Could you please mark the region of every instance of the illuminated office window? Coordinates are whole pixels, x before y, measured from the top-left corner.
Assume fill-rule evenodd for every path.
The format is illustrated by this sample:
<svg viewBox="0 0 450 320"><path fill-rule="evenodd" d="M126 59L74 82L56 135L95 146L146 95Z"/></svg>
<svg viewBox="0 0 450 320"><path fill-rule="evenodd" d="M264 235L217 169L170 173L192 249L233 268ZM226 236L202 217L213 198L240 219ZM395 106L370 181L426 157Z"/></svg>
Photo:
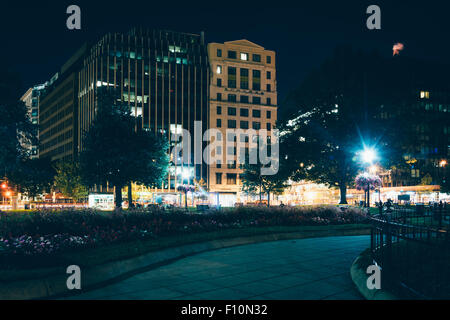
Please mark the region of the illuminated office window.
<svg viewBox="0 0 450 320"><path fill-rule="evenodd" d="M423 99L429 99L429 92L427 91L420 91L420 98Z"/></svg>

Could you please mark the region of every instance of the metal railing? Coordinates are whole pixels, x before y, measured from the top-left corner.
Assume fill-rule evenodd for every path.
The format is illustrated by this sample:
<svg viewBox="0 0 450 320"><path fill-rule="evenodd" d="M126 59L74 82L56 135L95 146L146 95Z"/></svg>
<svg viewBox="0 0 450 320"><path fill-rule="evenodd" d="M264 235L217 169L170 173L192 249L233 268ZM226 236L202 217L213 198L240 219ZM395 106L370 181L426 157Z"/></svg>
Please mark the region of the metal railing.
<svg viewBox="0 0 450 320"><path fill-rule="evenodd" d="M419 208L409 207L395 207L391 210L384 210L380 207L380 213L370 218L372 223L371 242L371 251L373 261L380 266L382 275L382 286L388 287L401 296L409 298L432 299L450 299L450 230L448 226L448 219L450 215L450 207L437 206Z"/></svg>

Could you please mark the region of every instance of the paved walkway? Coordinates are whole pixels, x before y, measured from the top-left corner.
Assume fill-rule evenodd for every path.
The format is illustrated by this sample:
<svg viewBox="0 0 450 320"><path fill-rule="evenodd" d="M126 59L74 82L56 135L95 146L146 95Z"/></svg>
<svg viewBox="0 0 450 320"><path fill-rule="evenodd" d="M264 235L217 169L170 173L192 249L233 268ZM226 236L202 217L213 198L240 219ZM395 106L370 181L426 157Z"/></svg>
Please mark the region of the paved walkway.
<svg viewBox="0 0 450 320"><path fill-rule="evenodd" d="M173 263L132 277L112 285L72 297L72 299L208 299L214 300L228 299L362 299L352 282L349 273L350 266L357 255L369 246L369 236L348 236L279 241L233 247L207 252L179 260Z"/></svg>

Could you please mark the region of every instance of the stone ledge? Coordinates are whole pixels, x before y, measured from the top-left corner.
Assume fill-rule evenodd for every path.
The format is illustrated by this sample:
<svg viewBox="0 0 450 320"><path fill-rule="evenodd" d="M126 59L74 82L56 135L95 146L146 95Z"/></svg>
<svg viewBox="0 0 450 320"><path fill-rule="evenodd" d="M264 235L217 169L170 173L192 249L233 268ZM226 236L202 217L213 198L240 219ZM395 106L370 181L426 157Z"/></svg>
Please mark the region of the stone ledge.
<svg viewBox="0 0 450 320"><path fill-rule="evenodd" d="M165 265L188 256L212 250L229 247L242 245L281 240L334 236L363 235L370 234L370 228L354 228L356 229L336 230L316 230L288 233L278 233L245 237L213 240L205 242L190 244L147 253L130 259L116 261L93 267L81 270L81 280L82 290L72 291L67 289L66 282L68 276L65 272L52 276L40 279L26 280L18 281L4 284L0 284L0 300L16 300L39 299L54 298L68 296L99 288L160 266Z"/></svg>
<svg viewBox="0 0 450 320"><path fill-rule="evenodd" d="M359 255L355 260L352 265L350 269L350 273L352 280L363 297L368 300L398 300L399 298L393 294L383 289L384 288L378 289L371 289L373 290L367 288L367 284L368 275L366 272L367 265L363 263L364 267L361 267L361 260L364 259L362 255Z"/></svg>

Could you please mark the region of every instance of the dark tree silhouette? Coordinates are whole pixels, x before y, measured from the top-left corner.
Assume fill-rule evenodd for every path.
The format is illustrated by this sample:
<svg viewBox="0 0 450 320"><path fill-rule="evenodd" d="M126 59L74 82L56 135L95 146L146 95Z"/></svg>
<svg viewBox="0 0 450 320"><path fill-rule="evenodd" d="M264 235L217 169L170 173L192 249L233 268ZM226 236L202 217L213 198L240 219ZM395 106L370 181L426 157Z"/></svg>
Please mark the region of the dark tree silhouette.
<svg viewBox="0 0 450 320"><path fill-rule="evenodd" d="M19 77L14 73L10 71L4 66L0 64L0 176L4 175L8 177L12 175L14 170L18 170L23 163L24 159L29 158L29 151L26 146L36 143L37 126L31 123L27 115L27 110L25 104L20 100L20 96L21 85Z"/></svg>
<svg viewBox="0 0 450 320"><path fill-rule="evenodd" d="M410 95L404 83L397 83L399 77L394 77L394 68L390 68L391 62L375 54L366 54L343 47L337 49L332 57L317 69L313 71L297 89L292 92L281 108L281 153L287 160L293 179L298 180L304 179L340 188L340 204L346 204L346 188L351 185L361 165L357 152L366 146L376 148L382 161L388 166L395 164L399 166L404 165L403 154L407 151L404 146L411 145L405 142L411 137L410 126L405 125L409 119L399 112L398 98Z"/></svg>
<svg viewBox="0 0 450 320"><path fill-rule="evenodd" d="M42 158L38 159L25 159L10 173L10 181L17 186L17 189L23 193L27 194L28 197L33 198L40 194L50 191L53 184L53 180L55 175L55 171L49 159L47 158Z"/></svg>
<svg viewBox="0 0 450 320"><path fill-rule="evenodd" d="M287 179L288 177L284 161L279 161L283 159L278 159L280 165L277 173L273 175L265 175L261 173L261 168L265 166L260 163L259 154L256 158L256 164L251 164L247 155L245 163L240 166L243 171L240 175L240 177L242 184L242 191L249 194L259 193L260 204L262 200L262 194L267 194L268 202L268 206L270 206L270 194L281 194L287 186Z"/></svg>
<svg viewBox="0 0 450 320"><path fill-rule="evenodd" d="M109 92L99 92L97 115L83 141L83 150L80 155L80 160L82 176L87 185L105 185L107 181L115 187L115 199L116 207L121 207L122 199L122 188L132 181L150 187L161 186L162 180L166 174L168 165L168 145L165 138L143 128L137 124L143 123L130 114L129 106L118 103L113 90Z"/></svg>

